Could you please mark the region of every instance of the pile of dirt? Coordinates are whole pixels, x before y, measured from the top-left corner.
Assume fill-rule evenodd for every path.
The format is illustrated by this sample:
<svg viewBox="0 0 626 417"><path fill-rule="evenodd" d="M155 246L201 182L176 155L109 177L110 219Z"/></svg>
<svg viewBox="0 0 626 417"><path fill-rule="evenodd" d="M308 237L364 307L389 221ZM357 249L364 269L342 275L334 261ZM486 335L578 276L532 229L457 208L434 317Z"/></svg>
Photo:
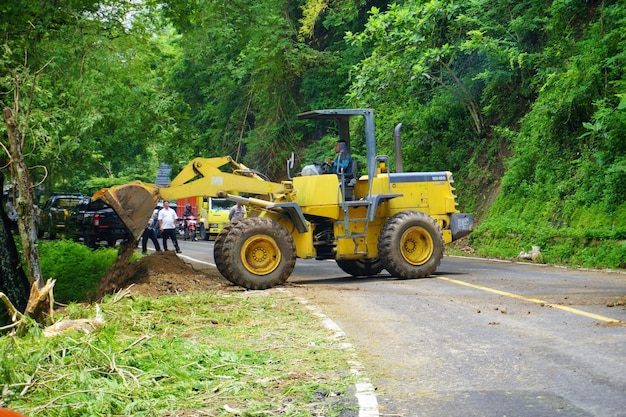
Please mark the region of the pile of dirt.
<svg viewBox="0 0 626 417"><path fill-rule="evenodd" d="M173 250L153 253L116 270L114 281L100 286L99 297L124 289L132 285L131 293L155 297L166 294L180 294L194 292L199 292L232 288L232 284L222 277L215 267L205 267L199 268L179 258Z"/></svg>

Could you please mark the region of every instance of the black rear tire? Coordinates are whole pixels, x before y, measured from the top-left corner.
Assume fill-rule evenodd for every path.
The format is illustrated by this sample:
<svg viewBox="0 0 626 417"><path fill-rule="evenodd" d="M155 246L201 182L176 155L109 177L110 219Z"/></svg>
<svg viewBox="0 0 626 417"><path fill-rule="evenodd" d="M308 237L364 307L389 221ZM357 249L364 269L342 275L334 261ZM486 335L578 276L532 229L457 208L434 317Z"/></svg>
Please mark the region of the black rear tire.
<svg viewBox="0 0 626 417"><path fill-rule="evenodd" d="M405 211L392 216L384 225L379 238L378 248L379 256L385 269L393 276L404 279L422 278L433 274L439 265L444 253L444 244L441 229L433 218L423 213L415 211Z"/></svg>
<svg viewBox="0 0 626 417"><path fill-rule="evenodd" d="M221 252L228 279L242 287L253 290L260 290L274 287L287 281L294 268L296 259L296 249L291 235L282 225L271 219L263 217L250 217L233 224L232 228L225 238Z"/></svg>
<svg viewBox="0 0 626 417"><path fill-rule="evenodd" d="M88 247L91 248L96 248L96 243L93 237L86 232L83 232L83 244Z"/></svg>

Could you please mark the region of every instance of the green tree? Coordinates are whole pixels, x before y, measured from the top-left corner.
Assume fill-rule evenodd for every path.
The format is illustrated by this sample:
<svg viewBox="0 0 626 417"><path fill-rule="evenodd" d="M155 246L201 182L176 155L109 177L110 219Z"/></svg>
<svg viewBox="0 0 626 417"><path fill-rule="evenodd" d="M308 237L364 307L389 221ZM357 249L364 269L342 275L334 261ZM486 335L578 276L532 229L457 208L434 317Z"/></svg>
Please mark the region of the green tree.
<svg viewBox="0 0 626 417"><path fill-rule="evenodd" d="M402 121L404 169L418 171L446 169L455 172L462 199L469 203L464 197L474 194L469 186L468 175L478 167L495 166L491 171L501 172L502 159L497 151L504 137L497 136L498 143L494 146L489 142L491 138L491 126L485 124L483 105L485 82L481 74L488 70L490 62L481 51L467 46L474 24L465 18L473 3L450 0L434 1L409 1L392 4L386 12L372 7L370 18L362 32L348 32L347 39L351 45L361 48L366 56L353 68L353 81L349 94L350 104L360 107L374 107L377 111L379 153L394 154L392 127ZM473 190L492 182L493 178L484 180L476 178ZM492 154L486 157L485 148L489 149Z"/></svg>
<svg viewBox="0 0 626 417"><path fill-rule="evenodd" d="M200 0L194 3L170 3L166 14L181 35L178 45L183 52L171 74L170 85L180 93L188 107L183 129L188 147L172 155L173 162L186 161L192 155L229 155L276 178L284 176L284 162L289 152L305 148L316 136L294 120L299 111L322 107L344 107L351 65L359 60L355 48L346 46L342 33L349 28L361 28L366 19L366 0L348 0L333 2L264 0L251 4L245 1L223 2Z"/></svg>
<svg viewBox="0 0 626 417"><path fill-rule="evenodd" d="M188 4L172 5L169 14L181 35L179 46L183 52L171 75L170 83L182 96L188 106L188 120L184 127L186 148L177 158L185 160L194 155L212 156L229 154L255 168L271 172L279 170L278 161L284 160L286 151L295 147L290 124L297 109L294 99L298 86L298 78L312 59L311 51L296 39L297 29L294 25L293 11L285 1L269 0L252 3L239 1L223 3L207 0L197 2L191 9ZM184 20L175 18L184 14Z"/></svg>
<svg viewBox="0 0 626 417"><path fill-rule="evenodd" d="M163 139L174 134L177 129L172 110L177 96L164 93L162 71L170 57L161 49L163 45L157 37L161 30L158 21L152 19L156 5L150 2L132 3L83 1L59 6L49 2L31 3L26 7L21 2L11 1L4 4L0 27L5 40L1 64L2 73L8 74L0 87L6 94L11 91L11 81L26 68L31 72L40 71L37 84L30 95L32 111L29 120L29 133L26 141L29 164L47 167L47 189L76 189L91 176L113 176L144 171L155 164L154 155Z"/></svg>
<svg viewBox="0 0 626 417"><path fill-rule="evenodd" d="M502 183L502 192L486 220L474 236L475 242L483 244L497 235L507 239L515 235L542 245L556 261L591 266L603 265L626 266L626 256L620 243L626 229L623 216L626 205L623 198L624 193L626 141L624 130L626 115L623 103L626 36L623 32L623 24L626 20L626 7L616 2L602 2L593 6L580 2L554 2L543 13L541 31L542 49L536 53L532 91L537 96L521 121L519 135L513 138L514 153ZM564 241L571 243L567 251L562 249Z"/></svg>
<svg viewBox="0 0 626 417"><path fill-rule="evenodd" d="M157 4L109 1L99 2L86 0L65 4L53 2L31 2L25 5L17 1L4 2L0 7L0 31L3 41L0 63L0 98L6 125L2 130L2 146L9 156L13 182L19 191L17 202L21 239L30 279L43 291L49 286L43 286L35 241L37 236L30 172L39 173L37 182L47 184L48 190L80 188L80 180L102 173L110 177L148 164L142 161L150 159L151 143L155 136L165 136L176 128L172 118L166 118L172 100L161 96L159 69L155 64L168 57L161 53L153 39L159 28L150 17ZM40 307L28 305L28 309L38 309L31 315L38 315ZM20 259L11 259L18 266Z"/></svg>

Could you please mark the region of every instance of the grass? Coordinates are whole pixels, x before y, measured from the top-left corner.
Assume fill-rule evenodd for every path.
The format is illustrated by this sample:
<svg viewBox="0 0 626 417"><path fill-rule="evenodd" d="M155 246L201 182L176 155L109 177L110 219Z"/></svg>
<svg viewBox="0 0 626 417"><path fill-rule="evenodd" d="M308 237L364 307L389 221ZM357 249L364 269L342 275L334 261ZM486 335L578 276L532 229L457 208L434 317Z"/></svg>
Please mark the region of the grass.
<svg viewBox="0 0 626 417"><path fill-rule="evenodd" d="M104 327L90 334L73 331L51 338L44 338L40 329L33 325L25 337L0 336L0 383L2 390L0 405L19 411L29 416L57 417L78 416L338 416L355 406L347 392L354 383L354 377L348 370L352 352L344 350L331 337L331 332L310 312L283 292L265 291L233 293L209 293L160 297L106 298L101 306L106 322ZM94 306L71 304L63 314L69 318L94 317Z"/></svg>
<svg viewBox="0 0 626 417"><path fill-rule="evenodd" d="M507 202L504 197L493 206L489 216L476 226L469 237L469 241L477 256L507 259L515 259L521 250L530 251L532 246L540 246L544 263L574 267L620 269L626 268L626 224L624 220L626 212L626 202L614 207L610 214L602 204L589 206L534 200L517 200L509 195Z"/></svg>

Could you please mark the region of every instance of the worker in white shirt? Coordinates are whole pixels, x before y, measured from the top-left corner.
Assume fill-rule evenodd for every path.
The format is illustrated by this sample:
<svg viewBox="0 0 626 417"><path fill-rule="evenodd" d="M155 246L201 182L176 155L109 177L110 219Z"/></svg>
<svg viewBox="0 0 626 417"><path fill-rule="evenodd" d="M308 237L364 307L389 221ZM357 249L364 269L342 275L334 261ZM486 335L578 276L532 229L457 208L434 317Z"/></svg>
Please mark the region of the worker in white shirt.
<svg viewBox="0 0 626 417"><path fill-rule="evenodd" d="M176 211L169 206L169 201L163 201L163 209L159 211L158 217L159 229L161 232L164 250L167 251L167 240L171 239L175 247L176 253L181 253L177 240L176 235L176 222L178 218Z"/></svg>

